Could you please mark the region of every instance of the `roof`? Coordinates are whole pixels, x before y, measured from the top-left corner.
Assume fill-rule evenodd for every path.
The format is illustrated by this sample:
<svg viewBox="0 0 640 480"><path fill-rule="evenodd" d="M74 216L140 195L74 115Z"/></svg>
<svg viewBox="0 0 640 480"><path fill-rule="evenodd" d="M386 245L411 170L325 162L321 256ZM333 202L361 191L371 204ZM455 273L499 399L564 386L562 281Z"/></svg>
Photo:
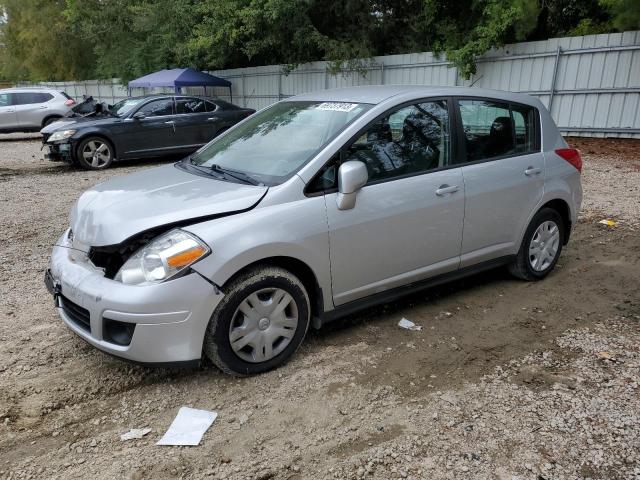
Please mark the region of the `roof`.
<svg viewBox="0 0 640 480"><path fill-rule="evenodd" d="M0 88L0 92L35 92L39 91L44 92L60 92L64 89L60 89L51 87L33 87L27 86L25 87L12 87L1 89Z"/></svg>
<svg viewBox="0 0 640 480"><path fill-rule="evenodd" d="M403 85L376 85L372 86L360 86L323 90L299 95L286 99L292 101L323 101L346 102L378 104L390 98L398 95L411 94L417 98L431 96L475 96L501 99L528 104L538 103L537 99L526 94L468 87Z"/></svg>
<svg viewBox="0 0 640 480"><path fill-rule="evenodd" d="M177 69L163 70L149 74L129 82L129 88L171 87L178 88L192 86L213 86L228 87L232 85L230 81L202 72L189 68Z"/></svg>

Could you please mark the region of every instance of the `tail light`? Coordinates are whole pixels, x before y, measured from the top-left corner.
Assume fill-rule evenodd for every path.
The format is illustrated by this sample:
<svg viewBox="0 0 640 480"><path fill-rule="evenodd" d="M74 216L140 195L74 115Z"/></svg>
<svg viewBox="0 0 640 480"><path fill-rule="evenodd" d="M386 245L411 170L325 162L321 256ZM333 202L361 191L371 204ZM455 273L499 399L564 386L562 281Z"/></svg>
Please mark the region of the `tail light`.
<svg viewBox="0 0 640 480"><path fill-rule="evenodd" d="M70 107L76 104L76 103L73 99L69 99L65 101L65 105Z"/></svg>
<svg viewBox="0 0 640 480"><path fill-rule="evenodd" d="M580 172L582 171L583 162L582 161L579 150L572 148L563 148L559 149L555 149L555 153L573 166Z"/></svg>

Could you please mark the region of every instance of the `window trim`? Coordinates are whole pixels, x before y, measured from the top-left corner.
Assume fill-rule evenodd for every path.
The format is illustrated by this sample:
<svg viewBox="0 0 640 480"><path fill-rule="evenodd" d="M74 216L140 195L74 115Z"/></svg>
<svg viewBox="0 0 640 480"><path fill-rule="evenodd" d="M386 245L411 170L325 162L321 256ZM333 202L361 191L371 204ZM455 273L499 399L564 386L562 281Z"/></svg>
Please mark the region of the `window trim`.
<svg viewBox="0 0 640 480"><path fill-rule="evenodd" d="M534 109L534 150L526 152L518 152L476 160L470 162L466 161L466 148L464 128L460 111L460 108L455 108L456 128L458 132L458 150L459 154L456 158L456 166L460 167L479 164L489 162L539 153L542 153L541 124L540 114L538 108L534 106L518 102L496 98L477 96L456 96L451 98L455 107L458 107L460 100L468 100L493 101L491 102L506 104L508 107L513 129L515 136L515 126L512 114L512 107L513 105Z"/></svg>
<svg viewBox="0 0 640 480"><path fill-rule="evenodd" d="M424 97L403 102L393 106L377 116L360 129L342 145L334 155L326 162L322 165L306 185L303 191L304 195L308 197L312 197L334 193L338 193L338 187L316 191L309 191L311 186L317 179L322 171L333 162L337 161L338 165L338 169L343 162L346 149L369 129L371 125L393 112L412 105L423 103L439 101L445 101L447 104L447 109L449 120L450 139L449 144L449 163L444 166L420 172L414 172L389 178L376 180L368 183L361 188L388 182L447 170L453 168L458 168L457 160L459 153L459 135L457 129L457 125L453 116L454 110L454 97L448 96L434 96L430 97Z"/></svg>

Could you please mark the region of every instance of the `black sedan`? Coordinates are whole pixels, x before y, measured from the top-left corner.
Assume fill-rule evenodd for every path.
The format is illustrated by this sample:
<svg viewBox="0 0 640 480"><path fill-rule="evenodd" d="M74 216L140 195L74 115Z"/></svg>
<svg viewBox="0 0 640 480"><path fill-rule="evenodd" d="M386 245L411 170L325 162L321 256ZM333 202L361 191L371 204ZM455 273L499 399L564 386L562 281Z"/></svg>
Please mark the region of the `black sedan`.
<svg viewBox="0 0 640 480"><path fill-rule="evenodd" d="M254 110L240 107L218 99L181 95L149 95L127 98L111 106L97 104L92 112L54 122L41 130L44 145L48 150L44 157L53 161L64 161L94 170L107 168L116 160L153 157L174 154L190 154L230 127L252 114Z"/></svg>

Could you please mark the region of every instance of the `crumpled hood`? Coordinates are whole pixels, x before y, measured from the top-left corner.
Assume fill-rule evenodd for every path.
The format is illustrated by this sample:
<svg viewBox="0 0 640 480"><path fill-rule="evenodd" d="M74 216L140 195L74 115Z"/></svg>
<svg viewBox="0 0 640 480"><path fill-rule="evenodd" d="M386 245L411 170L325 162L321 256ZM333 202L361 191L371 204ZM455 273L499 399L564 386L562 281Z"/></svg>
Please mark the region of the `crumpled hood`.
<svg viewBox="0 0 640 480"><path fill-rule="evenodd" d="M196 175L177 168L172 164L115 178L97 185L83 193L71 211L71 225L75 240L87 246L100 246L115 245L140 232L156 227L186 220L234 212L251 208L259 202L269 187L239 184Z"/></svg>

